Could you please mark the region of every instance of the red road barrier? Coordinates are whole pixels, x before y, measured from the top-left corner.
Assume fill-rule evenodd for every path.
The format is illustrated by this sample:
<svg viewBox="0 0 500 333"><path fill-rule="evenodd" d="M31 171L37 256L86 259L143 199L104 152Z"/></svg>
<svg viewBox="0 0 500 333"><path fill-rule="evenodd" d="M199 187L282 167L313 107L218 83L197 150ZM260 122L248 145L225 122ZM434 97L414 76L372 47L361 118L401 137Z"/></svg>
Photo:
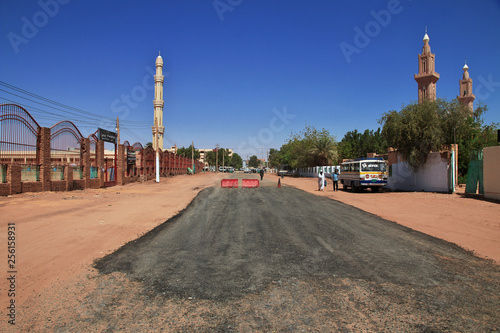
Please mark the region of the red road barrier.
<svg viewBox="0 0 500 333"><path fill-rule="evenodd" d="M245 188L254 188L259 187L259 180L257 179L242 179L242 187Z"/></svg>
<svg viewBox="0 0 500 333"><path fill-rule="evenodd" d="M224 188L238 188L238 179L222 179L221 182L221 187Z"/></svg>

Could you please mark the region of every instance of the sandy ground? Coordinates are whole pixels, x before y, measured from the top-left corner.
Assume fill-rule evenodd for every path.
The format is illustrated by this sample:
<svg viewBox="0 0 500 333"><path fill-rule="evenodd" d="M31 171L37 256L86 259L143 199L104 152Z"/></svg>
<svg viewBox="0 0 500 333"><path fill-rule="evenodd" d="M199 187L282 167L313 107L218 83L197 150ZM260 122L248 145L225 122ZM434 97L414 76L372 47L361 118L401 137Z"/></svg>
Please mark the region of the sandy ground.
<svg viewBox="0 0 500 333"><path fill-rule="evenodd" d="M14 299L16 303L16 321L36 321L34 304L40 295L46 295L59 286L66 288L67 293L77 293L72 282L94 270L91 267L94 260L112 252L124 244L147 232L184 209L203 188L219 183L224 175L204 174L193 176L179 176L163 180L159 185L151 181L141 184L137 183L104 189L67 192L29 193L0 198L1 234L0 250L2 278L0 284L1 294L0 332L6 324L6 306ZM484 258L488 258L500 263L500 247L498 243L500 236L500 204L465 197L459 194L411 193L370 193L332 192L330 183L326 192L317 192L317 179L306 179L284 178L281 184L294 186L317 195L330 197L417 230L457 244ZM13 269L8 267L7 256L7 223L15 224L16 261ZM16 270L15 297L6 297L8 286L9 270ZM278 181L277 176L265 175L266 181ZM49 301L55 303L63 301L55 296Z"/></svg>
<svg viewBox="0 0 500 333"><path fill-rule="evenodd" d="M202 189L220 182L222 175L210 174L202 174L193 176L184 175L166 179L162 178L160 183L153 182L135 183L103 189L61 192L25 193L9 197L0 197L0 209L1 223L0 227L1 243L0 254L3 259L0 264L2 275L0 286L2 290L1 318L0 329L5 322L5 306L11 298L4 291L8 288L7 272L13 270L8 267L7 254L7 223L15 223L16 242L15 255L16 286L15 301L19 306L27 303L44 289L88 270L94 260L114 251L121 246L152 229L183 210Z"/></svg>

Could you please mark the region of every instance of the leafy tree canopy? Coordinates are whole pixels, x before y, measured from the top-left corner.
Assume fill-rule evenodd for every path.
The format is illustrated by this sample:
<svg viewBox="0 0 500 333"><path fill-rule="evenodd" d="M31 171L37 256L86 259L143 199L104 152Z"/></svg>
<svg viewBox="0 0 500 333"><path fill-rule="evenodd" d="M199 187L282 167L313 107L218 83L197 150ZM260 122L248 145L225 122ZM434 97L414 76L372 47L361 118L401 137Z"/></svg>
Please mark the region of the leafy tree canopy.
<svg viewBox="0 0 500 333"><path fill-rule="evenodd" d="M236 153L233 153L233 155L227 158L226 165L229 166L234 167L232 168L238 169L242 168L243 164L243 161L240 155Z"/></svg>
<svg viewBox="0 0 500 333"><path fill-rule="evenodd" d="M255 168L259 167L260 163L260 161L259 161L257 156L256 155L252 155L249 159L249 167L253 167Z"/></svg>
<svg viewBox="0 0 500 333"><path fill-rule="evenodd" d="M303 167L333 164L337 159L337 144L335 136L331 135L328 130L324 129L319 130L315 127L306 124L304 130L297 133L292 132L287 142L277 151L270 152L269 160L273 166L282 165L287 165L294 169Z"/></svg>
<svg viewBox="0 0 500 333"><path fill-rule="evenodd" d="M221 166L224 164L226 166L233 166L229 163L231 163L231 159L229 156L230 152L229 149L219 148L217 154L217 148L212 151L210 151L206 152L205 160L209 163L209 165L215 166L216 164L216 159L218 159L218 165Z"/></svg>
<svg viewBox="0 0 500 333"><path fill-rule="evenodd" d="M356 130L347 132L344 137L338 145L339 156L339 160L346 159L352 159L360 157L366 157L368 153L372 153L383 154L387 152L387 144L381 133L381 129L379 128L375 131L367 129L362 133Z"/></svg>
<svg viewBox="0 0 500 333"><path fill-rule="evenodd" d="M384 113L378 123L383 124L382 135L387 141L387 145L396 149L410 166L414 170L418 170L425 162L428 153L442 150L446 145L458 143L458 164L459 171L462 175L466 173L472 151L496 144L495 131L499 125L495 123L485 126L481 116L487 111L487 106L479 105L471 115L470 110L456 100L449 102L443 99L439 99L435 102L427 101L421 104L413 103L403 107L399 112L394 110Z"/></svg>
<svg viewBox="0 0 500 333"><path fill-rule="evenodd" d="M186 147L178 148L177 151L177 155L190 158L192 157L192 145L188 146L190 147L184 148ZM196 160L200 158L200 154L199 150L195 149L194 150L194 159Z"/></svg>

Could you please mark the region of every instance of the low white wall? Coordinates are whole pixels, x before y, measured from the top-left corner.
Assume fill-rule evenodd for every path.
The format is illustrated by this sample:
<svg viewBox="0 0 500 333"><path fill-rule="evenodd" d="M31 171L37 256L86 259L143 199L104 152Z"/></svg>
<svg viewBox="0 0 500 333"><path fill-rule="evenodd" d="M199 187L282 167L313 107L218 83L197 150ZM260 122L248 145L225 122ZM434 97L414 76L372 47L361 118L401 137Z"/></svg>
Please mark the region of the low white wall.
<svg viewBox="0 0 500 333"><path fill-rule="evenodd" d="M483 163L484 197L488 198L500 200L500 146L496 146L492 147L488 147L483 149Z"/></svg>
<svg viewBox="0 0 500 333"><path fill-rule="evenodd" d="M312 167L302 168L298 169L298 175L302 177L310 177L314 178L318 177L319 171L322 170L325 172L327 178L331 178L331 174L334 172L335 168L340 169L340 167L338 166L315 166L317 167Z"/></svg>
<svg viewBox="0 0 500 333"><path fill-rule="evenodd" d="M415 174L411 169L406 162L402 161L400 156L398 156L398 162L390 166L392 169L390 176L388 177L387 188L394 190L409 191L447 192L449 192L452 186L450 186L450 172L447 158L443 158L440 153L432 153L428 155L426 162Z"/></svg>

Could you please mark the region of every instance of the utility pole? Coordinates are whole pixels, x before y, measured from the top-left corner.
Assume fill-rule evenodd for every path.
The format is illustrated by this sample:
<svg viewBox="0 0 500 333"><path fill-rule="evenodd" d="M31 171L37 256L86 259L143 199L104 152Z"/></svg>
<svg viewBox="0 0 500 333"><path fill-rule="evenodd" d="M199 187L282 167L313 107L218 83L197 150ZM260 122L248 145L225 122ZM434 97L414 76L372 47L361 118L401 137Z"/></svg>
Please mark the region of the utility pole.
<svg viewBox="0 0 500 333"><path fill-rule="evenodd" d="M224 148L222 152L223 156L223 172L225 172L225 167L224 160L225 154L225 150Z"/></svg>
<svg viewBox="0 0 500 333"><path fill-rule="evenodd" d="M267 150L266 166L268 169L269 167L269 150Z"/></svg>
<svg viewBox="0 0 500 333"><path fill-rule="evenodd" d="M120 130L119 123L119 119L117 116L116 120L116 124L117 136L117 143L119 146L120 142Z"/></svg>
<svg viewBox="0 0 500 333"><path fill-rule="evenodd" d="M217 143L216 148L216 172L218 172L218 150L219 146Z"/></svg>

